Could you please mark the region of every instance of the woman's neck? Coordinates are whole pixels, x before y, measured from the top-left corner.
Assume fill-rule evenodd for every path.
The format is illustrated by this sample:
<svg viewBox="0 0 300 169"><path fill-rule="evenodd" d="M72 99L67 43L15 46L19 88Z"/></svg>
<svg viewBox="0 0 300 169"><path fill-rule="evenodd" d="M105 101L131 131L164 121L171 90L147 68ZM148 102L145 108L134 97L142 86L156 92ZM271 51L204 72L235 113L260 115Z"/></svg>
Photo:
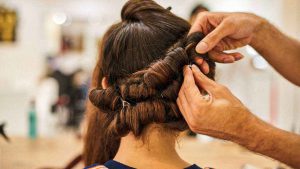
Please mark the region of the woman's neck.
<svg viewBox="0 0 300 169"><path fill-rule="evenodd" d="M139 139L135 138L133 134L131 133L121 139L121 143L118 151L114 159L114 160L136 168L179 168L186 168L189 164L181 159L177 153L175 149L175 143L176 137L172 134L164 132L162 133L161 129L151 126L146 132L146 136L143 143L143 138Z"/></svg>

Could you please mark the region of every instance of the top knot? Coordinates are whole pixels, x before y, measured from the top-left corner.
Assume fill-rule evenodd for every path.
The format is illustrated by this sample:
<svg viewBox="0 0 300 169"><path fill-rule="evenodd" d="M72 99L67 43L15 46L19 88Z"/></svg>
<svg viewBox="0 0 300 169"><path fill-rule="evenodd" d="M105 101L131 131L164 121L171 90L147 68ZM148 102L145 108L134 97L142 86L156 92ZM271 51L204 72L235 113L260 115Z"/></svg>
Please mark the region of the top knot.
<svg viewBox="0 0 300 169"><path fill-rule="evenodd" d="M150 14L151 15L153 16L153 12L157 11L162 12L166 12L166 10L157 4L153 1L149 0L130 0L132 1L128 1L123 7L121 13L121 17L122 21L139 21L143 20L143 18ZM150 11L152 12L149 12Z"/></svg>

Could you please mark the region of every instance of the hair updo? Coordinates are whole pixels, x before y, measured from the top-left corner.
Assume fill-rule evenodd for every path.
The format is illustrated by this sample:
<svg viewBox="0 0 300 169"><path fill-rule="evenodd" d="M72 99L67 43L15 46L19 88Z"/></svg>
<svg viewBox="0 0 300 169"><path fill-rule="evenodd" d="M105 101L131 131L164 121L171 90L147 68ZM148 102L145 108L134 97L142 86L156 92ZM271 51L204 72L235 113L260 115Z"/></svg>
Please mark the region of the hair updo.
<svg viewBox="0 0 300 169"><path fill-rule="evenodd" d="M186 38L181 40L169 49L166 53L164 59L154 61L151 65L124 78L120 79L106 89L93 89L90 93L89 98L91 102L110 118L106 121L107 131L113 134L117 137L121 137L132 131L135 136L140 136L144 127L151 123L160 123L181 131L187 129L187 126L176 104L177 95L183 80L182 72L183 66L192 63L195 57L202 57L209 61L211 67L214 67L213 63L208 59L207 55L200 55L195 52L195 46L204 36L200 33L195 33ZM214 73L213 70L210 74L210 78L213 78ZM129 104L125 105L124 106L124 102Z"/></svg>
<svg viewBox="0 0 300 169"><path fill-rule="evenodd" d="M169 11L150 0L130 0L124 6L121 12L121 22L114 25L109 29L103 38L99 60L95 68L93 76L92 89L89 95L89 99L92 104L88 106L88 127L85 145L85 160L87 165L94 163L102 163L114 157L120 142L120 138L131 132L137 137L141 136L149 124L155 123L172 130L178 131L182 131L188 128L188 127L176 104L176 100L183 80L183 74L182 72L184 65L191 64L196 57L201 57L207 61L210 67L210 72L207 76L212 79L214 78L215 63L208 58L207 54L201 55L195 51L195 46L205 36L198 32L187 36L190 26L186 21L176 16ZM104 76L108 79L108 88L102 89L100 82Z"/></svg>

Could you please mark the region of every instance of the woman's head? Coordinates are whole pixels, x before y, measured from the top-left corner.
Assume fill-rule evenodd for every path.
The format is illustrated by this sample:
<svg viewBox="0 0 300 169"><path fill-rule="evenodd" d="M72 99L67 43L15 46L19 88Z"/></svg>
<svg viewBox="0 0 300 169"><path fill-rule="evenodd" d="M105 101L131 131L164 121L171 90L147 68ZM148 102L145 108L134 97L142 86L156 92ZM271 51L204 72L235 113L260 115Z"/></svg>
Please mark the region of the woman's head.
<svg viewBox="0 0 300 169"><path fill-rule="evenodd" d="M103 39L99 60L94 72L93 83L93 89L90 93L89 97L91 102L96 108L90 112L86 144L86 163L88 164L96 162L101 163L113 157L118 147L120 138L131 132L137 137L140 137L148 126L153 123L158 124L165 128L175 131L181 131L188 128L176 104L176 99L183 79L182 70L184 65L192 63L195 57L202 57L207 60L211 67L209 77L213 79L215 63L208 59L207 55L200 55L195 52L195 44L203 38L202 33L197 33L187 36L190 26L186 21L176 16L166 9L161 7L153 1L131 0L126 3L123 8L121 14L122 21L114 25L108 30ZM100 81L105 77L107 80L107 88L102 90Z"/></svg>

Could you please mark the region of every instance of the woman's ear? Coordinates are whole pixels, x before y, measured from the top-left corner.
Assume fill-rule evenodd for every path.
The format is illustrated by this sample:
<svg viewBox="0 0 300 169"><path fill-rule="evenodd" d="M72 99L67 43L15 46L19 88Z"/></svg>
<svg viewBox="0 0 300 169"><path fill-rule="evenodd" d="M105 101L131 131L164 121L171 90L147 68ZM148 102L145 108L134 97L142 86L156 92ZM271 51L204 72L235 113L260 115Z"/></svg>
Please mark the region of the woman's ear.
<svg viewBox="0 0 300 169"><path fill-rule="evenodd" d="M109 88L108 87L108 79L105 77L103 77L101 83L103 89Z"/></svg>

